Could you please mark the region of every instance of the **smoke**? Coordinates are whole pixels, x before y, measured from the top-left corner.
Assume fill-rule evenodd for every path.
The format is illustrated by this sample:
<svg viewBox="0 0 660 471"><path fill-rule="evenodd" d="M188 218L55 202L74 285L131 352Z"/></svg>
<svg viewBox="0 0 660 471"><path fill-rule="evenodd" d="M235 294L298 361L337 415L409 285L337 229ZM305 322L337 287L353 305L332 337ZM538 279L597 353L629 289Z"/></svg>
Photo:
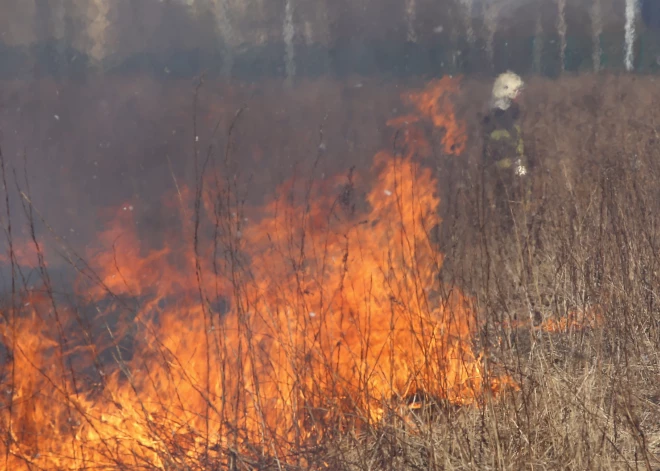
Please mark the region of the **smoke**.
<svg viewBox="0 0 660 471"><path fill-rule="evenodd" d="M55 1L50 4L52 13L53 23L52 21L53 34L55 38L62 39L66 38L66 8L64 2L62 0L58 1Z"/></svg>
<svg viewBox="0 0 660 471"><path fill-rule="evenodd" d="M87 12L87 18L86 31L91 43L91 47L89 49L89 53L91 57L98 61L104 59L106 55L106 34L108 33L110 22L108 17L110 10L110 3L105 0L89 0Z"/></svg>
<svg viewBox="0 0 660 471"><path fill-rule="evenodd" d="M503 4L495 1L490 1L486 6L484 13L484 24L486 31L486 43L485 48L491 69L494 67L494 39L497 32L498 24L498 18L500 10L503 8Z"/></svg>
<svg viewBox="0 0 660 471"><path fill-rule="evenodd" d="M624 63L627 71L631 71L633 68L635 32L635 25L637 5L637 0L625 0L625 56Z"/></svg>
<svg viewBox="0 0 660 471"><path fill-rule="evenodd" d="M407 42L417 42L417 37L415 25L416 25L416 0L406 0L405 5L406 20L407 32Z"/></svg>
<svg viewBox="0 0 660 471"><path fill-rule="evenodd" d="M293 17L293 0L286 0L283 30L283 38L285 46L285 51L286 57L285 62L286 72L286 76L289 81L292 81L296 74L295 50L294 47L295 27Z"/></svg>
<svg viewBox="0 0 660 471"><path fill-rule="evenodd" d="M224 76L230 76L233 68L233 51L235 44L234 34L230 18L230 12L228 7L227 0L213 0L213 9L216 27L222 41L223 59L223 63L222 72Z"/></svg>
<svg viewBox="0 0 660 471"><path fill-rule="evenodd" d="M565 53L567 44L566 39L567 30L567 26L565 14L566 6L566 0L557 0L558 8L557 30L560 40L560 61L561 71L564 72L565 70Z"/></svg>
<svg viewBox="0 0 660 471"><path fill-rule="evenodd" d="M472 23L472 19L474 6L473 1L475 0L460 0L462 7L463 17L463 21L467 40L470 44L474 43L475 38L474 35L474 31Z"/></svg>
<svg viewBox="0 0 660 471"><path fill-rule="evenodd" d="M601 0L594 0L590 16L592 24L592 34L593 48L592 59L594 72L599 72L601 67L601 62L602 50L600 37L601 37L603 27L602 24L602 19Z"/></svg>

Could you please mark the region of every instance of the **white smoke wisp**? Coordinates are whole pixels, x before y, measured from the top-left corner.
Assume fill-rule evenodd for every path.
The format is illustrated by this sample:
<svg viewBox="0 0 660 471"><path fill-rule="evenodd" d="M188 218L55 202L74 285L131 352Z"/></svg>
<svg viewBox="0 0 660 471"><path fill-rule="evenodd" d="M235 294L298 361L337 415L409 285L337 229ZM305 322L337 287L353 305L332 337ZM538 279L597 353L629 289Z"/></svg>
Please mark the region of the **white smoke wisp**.
<svg viewBox="0 0 660 471"><path fill-rule="evenodd" d="M590 16L592 25L592 34L593 48L592 59L594 72L598 73L601 68L601 63L602 49L600 39L603 30L602 19L601 0L594 0L593 3Z"/></svg>
<svg viewBox="0 0 660 471"><path fill-rule="evenodd" d="M637 0L625 0L625 51L624 64L627 71L631 71L633 69L634 49L634 44L636 32L635 29L635 25L637 5Z"/></svg>
<svg viewBox="0 0 660 471"><path fill-rule="evenodd" d="M474 35L474 31L472 23L472 18L474 5L473 4L473 0L459 0L462 6L463 20L466 33L466 38L470 44L474 43L475 39Z"/></svg>
<svg viewBox="0 0 660 471"><path fill-rule="evenodd" d="M191 12L194 17L198 17L203 11L203 8L202 1L198 0L183 0L185 5L189 8Z"/></svg>
<svg viewBox="0 0 660 471"><path fill-rule="evenodd" d="M51 5L52 12L53 18L53 34L56 39L60 40L65 38L66 32L66 14L67 16L66 6L62 0L57 1L53 1Z"/></svg>
<svg viewBox="0 0 660 471"><path fill-rule="evenodd" d="M533 5L537 5L540 0L457 0L459 4L463 6L463 11L469 14L476 19L481 19L482 15L490 8L497 8L499 14L503 17L511 18L515 21L516 17L518 21L523 20L520 16L521 8L525 9ZM546 3L552 0L542 0L540 1Z"/></svg>
<svg viewBox="0 0 660 471"><path fill-rule="evenodd" d="M485 7L484 16L484 25L486 29L486 41L485 48L491 67L494 67L494 40L498 27L498 20L500 11L504 4L494 0L490 0Z"/></svg>
<svg viewBox="0 0 660 471"><path fill-rule="evenodd" d="M566 0L557 0L558 6L557 31L559 36L560 42L560 59L561 71L564 72L565 70L565 56L567 41L566 42L567 26L565 14L566 4Z"/></svg>
<svg viewBox="0 0 660 471"><path fill-rule="evenodd" d="M483 9L473 9L472 4L473 0L462 0L461 3L471 8L463 10L472 14L478 14L483 10L483 22L485 29L485 50L491 66L494 66L494 40L499 28L500 23L505 24L511 21L517 22L521 20L517 16L520 8L534 2L534 0L483 0Z"/></svg>
<svg viewBox="0 0 660 471"><path fill-rule="evenodd" d="M296 74L295 52L294 45L295 27L293 17L294 11L293 0L286 0L285 9L283 31L283 38L285 45L285 67L286 77L288 81L292 81Z"/></svg>
<svg viewBox="0 0 660 471"><path fill-rule="evenodd" d="M233 50L235 43L235 38L233 28L229 16L229 5L227 4L227 0L214 0L212 4L213 14L217 30L223 42L223 75L230 76L233 68Z"/></svg>
<svg viewBox="0 0 660 471"><path fill-rule="evenodd" d="M88 52L95 60L99 61L103 60L106 54L106 42L108 31L110 24L109 18L110 7L110 3L103 0L93 0L89 2L86 13L86 34L92 44Z"/></svg>
<svg viewBox="0 0 660 471"><path fill-rule="evenodd" d="M412 42L417 42L417 37L415 25L416 23L416 13L417 7L416 0L405 0L405 14L407 30L407 41Z"/></svg>

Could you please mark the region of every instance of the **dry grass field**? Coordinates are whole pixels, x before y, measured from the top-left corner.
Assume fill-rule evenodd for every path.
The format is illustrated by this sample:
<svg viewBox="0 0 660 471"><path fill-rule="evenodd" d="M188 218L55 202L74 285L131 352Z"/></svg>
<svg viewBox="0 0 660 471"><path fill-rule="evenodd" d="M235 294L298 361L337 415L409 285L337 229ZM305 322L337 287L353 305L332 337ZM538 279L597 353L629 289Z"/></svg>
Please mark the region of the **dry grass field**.
<svg viewBox="0 0 660 471"><path fill-rule="evenodd" d="M2 93L2 222L6 243L1 263L8 274L0 324L0 464L1 469L249 470L660 469L660 136L660 103L655 76L581 75L557 79L529 78L521 101L526 152L532 164L528 176L529 200L510 202L510 225L493 212L488 176L480 170L479 117L489 93L489 83L451 77L408 84L308 82L296 88L202 85L195 101L193 85L129 81L79 87L87 105L73 101L74 91L57 84L7 85Z"/></svg>

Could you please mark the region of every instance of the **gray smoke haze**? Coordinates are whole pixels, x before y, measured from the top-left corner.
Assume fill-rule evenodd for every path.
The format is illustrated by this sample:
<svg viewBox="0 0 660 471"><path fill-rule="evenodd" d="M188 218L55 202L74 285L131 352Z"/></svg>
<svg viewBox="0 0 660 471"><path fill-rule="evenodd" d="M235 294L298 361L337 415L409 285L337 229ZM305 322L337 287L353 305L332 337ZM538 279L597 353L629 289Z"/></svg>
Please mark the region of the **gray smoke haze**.
<svg viewBox="0 0 660 471"><path fill-rule="evenodd" d="M0 4L0 143L10 168L27 169L35 203L58 234L82 247L104 224L96 212L128 201L139 215L140 229L151 236L167 226L160 213L160 196L171 189L173 173L182 182L191 181L192 93L196 77L205 72L208 79L200 105L199 135L205 144L219 118L224 130L240 106L249 105L237 134L237 156L249 168L257 197L262 197L292 173L293 165L318 153L318 126L324 122L329 156L327 172L334 172L367 162L383 141L381 125L400 107L398 85L454 73L473 75L486 85L494 74L510 69L522 74L552 76L587 71L657 70L659 53L651 47L660 27L660 8L649 0L640 5L634 0L54 0L3 0ZM21 215L22 203L12 196L12 214Z"/></svg>

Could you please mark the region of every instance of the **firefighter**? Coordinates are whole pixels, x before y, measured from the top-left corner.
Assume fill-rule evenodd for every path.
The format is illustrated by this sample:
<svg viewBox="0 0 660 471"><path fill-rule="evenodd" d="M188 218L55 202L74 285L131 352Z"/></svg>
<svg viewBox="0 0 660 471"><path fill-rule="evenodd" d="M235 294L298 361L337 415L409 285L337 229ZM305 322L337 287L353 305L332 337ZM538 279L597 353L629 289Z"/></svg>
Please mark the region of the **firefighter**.
<svg viewBox="0 0 660 471"><path fill-rule="evenodd" d="M515 208L514 203L522 203L526 196L524 186L528 170L520 124L520 108L516 100L519 96L523 87L523 80L516 74L509 71L498 76L493 85L489 111L483 119L483 173L484 183L489 190L490 207L494 210L493 216L501 218L501 222L506 226L512 223L512 212Z"/></svg>

